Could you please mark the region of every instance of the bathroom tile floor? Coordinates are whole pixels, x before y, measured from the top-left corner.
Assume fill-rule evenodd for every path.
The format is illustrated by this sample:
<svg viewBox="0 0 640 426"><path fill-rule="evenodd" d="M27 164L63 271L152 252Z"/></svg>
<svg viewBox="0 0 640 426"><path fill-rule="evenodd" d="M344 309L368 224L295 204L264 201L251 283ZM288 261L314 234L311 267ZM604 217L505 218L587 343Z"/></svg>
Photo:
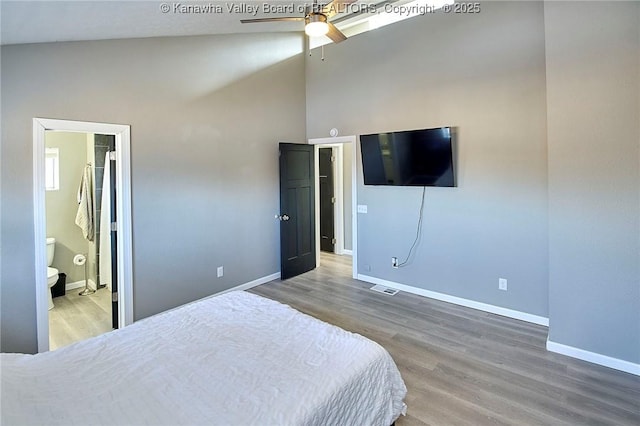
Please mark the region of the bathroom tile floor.
<svg viewBox="0 0 640 426"><path fill-rule="evenodd" d="M49 334L50 350L54 350L72 343L105 333L112 330L111 323L111 292L106 288L99 289L93 295L81 296L77 294L83 289L81 288L66 291L66 296L57 297L53 299L55 307L49 311Z"/></svg>

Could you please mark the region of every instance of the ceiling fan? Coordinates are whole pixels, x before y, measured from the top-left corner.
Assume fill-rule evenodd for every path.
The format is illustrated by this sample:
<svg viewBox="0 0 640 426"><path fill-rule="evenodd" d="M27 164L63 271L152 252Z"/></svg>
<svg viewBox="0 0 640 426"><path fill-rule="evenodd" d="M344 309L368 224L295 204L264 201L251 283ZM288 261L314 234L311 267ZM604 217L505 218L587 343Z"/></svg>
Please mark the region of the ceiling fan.
<svg viewBox="0 0 640 426"><path fill-rule="evenodd" d="M305 6L305 17L281 17L267 18L245 19L241 20L241 23L254 23L271 22L294 21L305 21L305 33L309 36L320 36L325 35L335 43L343 41L347 38L338 28L328 21L329 18L344 10L347 5L357 0L334 0L324 5L320 5L314 0L314 4Z"/></svg>

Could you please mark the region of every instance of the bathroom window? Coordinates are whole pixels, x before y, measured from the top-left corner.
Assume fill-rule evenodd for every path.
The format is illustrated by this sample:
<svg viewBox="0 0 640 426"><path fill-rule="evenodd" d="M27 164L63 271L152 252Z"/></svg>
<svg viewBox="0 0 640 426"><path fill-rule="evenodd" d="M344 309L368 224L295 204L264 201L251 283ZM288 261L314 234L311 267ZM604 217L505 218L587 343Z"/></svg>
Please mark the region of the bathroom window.
<svg viewBox="0 0 640 426"><path fill-rule="evenodd" d="M59 190L59 148L45 148L45 180L46 190L49 191Z"/></svg>

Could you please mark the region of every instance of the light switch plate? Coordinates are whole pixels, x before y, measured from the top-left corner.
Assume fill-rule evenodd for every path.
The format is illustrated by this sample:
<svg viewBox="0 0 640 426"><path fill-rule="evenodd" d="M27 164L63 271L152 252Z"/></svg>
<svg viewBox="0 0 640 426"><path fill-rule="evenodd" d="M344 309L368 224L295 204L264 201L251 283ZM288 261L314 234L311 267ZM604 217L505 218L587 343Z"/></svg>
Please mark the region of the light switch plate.
<svg viewBox="0 0 640 426"><path fill-rule="evenodd" d="M357 211L358 213L362 213L366 214L367 212L367 205L358 205L357 207Z"/></svg>

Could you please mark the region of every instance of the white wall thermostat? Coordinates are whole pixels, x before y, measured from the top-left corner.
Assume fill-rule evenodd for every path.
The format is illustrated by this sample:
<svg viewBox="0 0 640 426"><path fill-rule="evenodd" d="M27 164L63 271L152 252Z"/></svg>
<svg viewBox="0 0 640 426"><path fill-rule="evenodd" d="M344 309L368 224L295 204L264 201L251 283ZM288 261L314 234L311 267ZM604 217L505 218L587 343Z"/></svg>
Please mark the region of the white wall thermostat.
<svg viewBox="0 0 640 426"><path fill-rule="evenodd" d="M330 130L330 134L332 137L336 137L338 134L339 133L337 128L333 128Z"/></svg>

